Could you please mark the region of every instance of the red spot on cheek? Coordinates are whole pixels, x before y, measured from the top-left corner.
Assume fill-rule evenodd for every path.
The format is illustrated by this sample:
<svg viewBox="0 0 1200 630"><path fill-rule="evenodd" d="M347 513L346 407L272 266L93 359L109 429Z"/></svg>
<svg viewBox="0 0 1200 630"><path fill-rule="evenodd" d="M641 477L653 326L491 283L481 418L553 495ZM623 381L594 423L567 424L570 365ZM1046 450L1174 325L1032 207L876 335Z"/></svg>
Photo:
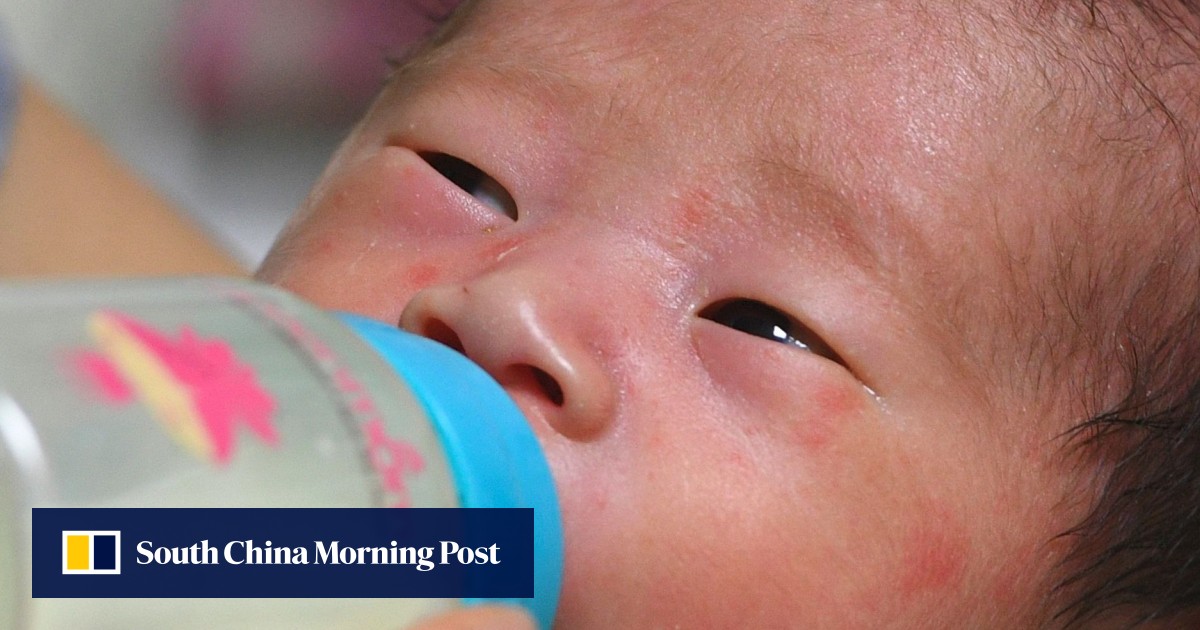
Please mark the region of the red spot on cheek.
<svg viewBox="0 0 1200 630"><path fill-rule="evenodd" d="M906 596L933 591L952 589L960 583L965 571L969 542L967 536L957 525L957 521L945 510L931 510L927 520L915 526L905 539L903 562L899 583L899 592Z"/></svg>
<svg viewBox="0 0 1200 630"><path fill-rule="evenodd" d="M818 452L829 446L840 435L840 428L850 422L850 416L859 413L862 409L862 399L858 392L841 386L832 386L817 389L808 401L809 412L802 415L795 425L795 436L800 445L811 452Z"/></svg>
<svg viewBox="0 0 1200 630"><path fill-rule="evenodd" d="M674 227L679 230L681 234L692 234L707 223L706 211L714 206L714 199L712 194L701 188L693 188L681 196L679 208L673 219Z"/></svg>
<svg viewBox="0 0 1200 630"><path fill-rule="evenodd" d="M818 452L824 450L837 434L835 424L830 418L814 414L813 416L806 416L796 425L795 434L797 442L809 452Z"/></svg>
<svg viewBox="0 0 1200 630"><path fill-rule="evenodd" d="M701 227L705 221L705 217L701 208L691 205L684 207L679 218L680 227L690 231Z"/></svg>
<svg viewBox="0 0 1200 630"><path fill-rule="evenodd" d="M740 475L752 470L753 466L746 454L739 451L732 451L725 458L725 469Z"/></svg>
<svg viewBox="0 0 1200 630"><path fill-rule="evenodd" d="M404 281L411 290L418 290L431 285L437 281L441 275L441 271L436 265L429 263L417 263L407 269L404 275Z"/></svg>
<svg viewBox="0 0 1200 630"><path fill-rule="evenodd" d="M317 253L323 255L327 256L333 253L336 247L336 239L330 236L321 238L318 240L316 245Z"/></svg>

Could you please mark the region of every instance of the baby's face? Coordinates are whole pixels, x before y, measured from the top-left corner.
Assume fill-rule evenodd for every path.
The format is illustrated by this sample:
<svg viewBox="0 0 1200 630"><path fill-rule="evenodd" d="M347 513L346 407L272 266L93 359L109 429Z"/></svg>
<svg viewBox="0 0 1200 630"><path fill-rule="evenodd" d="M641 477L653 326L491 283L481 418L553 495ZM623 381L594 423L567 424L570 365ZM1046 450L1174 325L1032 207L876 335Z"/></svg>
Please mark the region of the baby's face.
<svg viewBox="0 0 1200 630"><path fill-rule="evenodd" d="M561 493L568 551L560 618L568 627L989 627L1030 624L1062 548L1049 540L1080 516L1057 436L1067 425L1054 386L1025 375L1032 352L1017 329L1023 287L1044 276L1045 226L1088 185L1086 168L1055 160L1069 146L1030 68L993 20L975 19L961 3L650 0L487 0L473 4L436 45L401 70L339 154L267 261L261 275L326 307L356 311L456 345L509 389L543 442ZM453 156L483 171L463 174L438 156Z"/></svg>

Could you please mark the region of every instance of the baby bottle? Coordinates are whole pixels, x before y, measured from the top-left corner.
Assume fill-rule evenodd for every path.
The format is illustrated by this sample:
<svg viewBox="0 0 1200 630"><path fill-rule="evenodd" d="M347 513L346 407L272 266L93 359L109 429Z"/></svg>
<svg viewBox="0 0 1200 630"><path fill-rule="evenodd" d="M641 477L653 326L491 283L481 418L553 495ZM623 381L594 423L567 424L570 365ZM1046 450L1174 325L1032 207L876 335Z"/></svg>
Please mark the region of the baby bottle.
<svg viewBox="0 0 1200 630"><path fill-rule="evenodd" d="M32 508L302 508L511 507L534 508L534 598L487 601L524 606L544 628L553 621L561 573L562 541L557 501L547 463L529 426L509 397L483 370L452 349L372 320L320 310L276 288L237 279L175 278L170 279L0 283L0 628L29 629L89 628L402 628L411 621L465 602L461 600L384 598L334 599L32 598L31 569Z"/></svg>

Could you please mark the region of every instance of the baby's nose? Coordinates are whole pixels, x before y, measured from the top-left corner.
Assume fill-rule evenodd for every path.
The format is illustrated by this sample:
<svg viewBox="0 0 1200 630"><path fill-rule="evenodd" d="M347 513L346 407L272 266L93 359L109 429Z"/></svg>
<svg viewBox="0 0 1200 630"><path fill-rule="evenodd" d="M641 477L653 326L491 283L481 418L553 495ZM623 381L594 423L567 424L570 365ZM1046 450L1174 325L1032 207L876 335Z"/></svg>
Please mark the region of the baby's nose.
<svg viewBox="0 0 1200 630"><path fill-rule="evenodd" d="M616 405L616 386L596 348L587 340L585 314L561 304L536 291L541 283L519 272L493 272L467 282L440 285L420 290L404 308L399 322L402 328L453 347L480 365L511 393L536 426L538 417L562 436L579 441L597 438L611 424Z"/></svg>

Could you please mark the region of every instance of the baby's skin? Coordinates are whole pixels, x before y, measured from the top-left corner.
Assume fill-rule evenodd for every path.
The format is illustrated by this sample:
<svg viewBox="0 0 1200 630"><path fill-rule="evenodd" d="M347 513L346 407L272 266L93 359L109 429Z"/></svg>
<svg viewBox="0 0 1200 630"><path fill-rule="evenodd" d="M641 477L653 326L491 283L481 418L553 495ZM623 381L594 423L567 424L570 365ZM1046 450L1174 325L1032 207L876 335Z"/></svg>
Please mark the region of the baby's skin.
<svg viewBox="0 0 1200 630"><path fill-rule="evenodd" d="M1100 199L1118 198L1126 181L1105 163L1091 126L1074 123L1091 95L1062 90L1018 8L985 3L654 0L482 0L463 8L436 39L399 67L373 107L339 151L259 274L327 308L359 312L453 345L485 368L514 396L543 443L561 493L567 549L559 625L570 628L986 628L1040 626L1056 611L1048 599L1071 540L1057 537L1085 517L1094 492L1060 437L1089 411L1074 390L1087 366L1082 353L1058 352L1069 340L1068 310L1054 297L1072 294L1061 268L1064 243L1093 244L1072 217ZM1045 32L1074 29L1088 12L1062 9L1045 18Z"/></svg>

